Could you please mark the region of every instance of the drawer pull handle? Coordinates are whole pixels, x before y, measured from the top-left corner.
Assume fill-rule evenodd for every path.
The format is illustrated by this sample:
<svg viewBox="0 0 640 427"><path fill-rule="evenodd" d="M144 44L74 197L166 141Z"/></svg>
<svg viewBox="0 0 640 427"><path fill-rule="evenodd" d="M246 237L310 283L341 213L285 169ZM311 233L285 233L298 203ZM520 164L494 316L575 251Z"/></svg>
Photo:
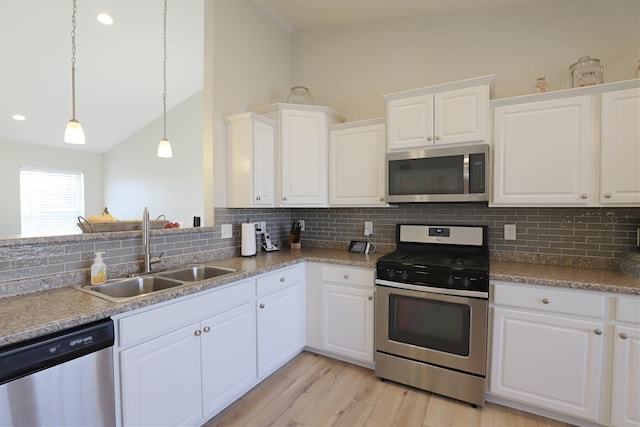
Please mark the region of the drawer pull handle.
<svg viewBox="0 0 640 427"><path fill-rule="evenodd" d="M619 337L624 340L628 339L628 335L625 333L621 333L620 332Z"/></svg>
<svg viewBox="0 0 640 427"><path fill-rule="evenodd" d="M371 301L373 298L373 296L368 296L368 300Z"/></svg>
<svg viewBox="0 0 640 427"><path fill-rule="evenodd" d="M286 277L281 277L280 280L280 282L284 283L286 279L284 278Z"/></svg>
<svg viewBox="0 0 640 427"><path fill-rule="evenodd" d="M596 335L602 335L603 333L604 332L600 329L595 329L594 332Z"/></svg>
<svg viewBox="0 0 640 427"><path fill-rule="evenodd" d="M265 304L263 303L259 305L259 308L264 309L265 308Z"/></svg>
<svg viewBox="0 0 640 427"><path fill-rule="evenodd" d="M204 332L206 333L210 332L210 328L209 326L205 326L203 329Z"/></svg>
<svg viewBox="0 0 640 427"><path fill-rule="evenodd" d="M201 334L201 330L197 329L199 330L195 330L194 333L195 336L200 336Z"/></svg>
<svg viewBox="0 0 640 427"><path fill-rule="evenodd" d="M550 299L544 298L542 300L543 305L544 304L549 304L550 301L548 300Z"/></svg>

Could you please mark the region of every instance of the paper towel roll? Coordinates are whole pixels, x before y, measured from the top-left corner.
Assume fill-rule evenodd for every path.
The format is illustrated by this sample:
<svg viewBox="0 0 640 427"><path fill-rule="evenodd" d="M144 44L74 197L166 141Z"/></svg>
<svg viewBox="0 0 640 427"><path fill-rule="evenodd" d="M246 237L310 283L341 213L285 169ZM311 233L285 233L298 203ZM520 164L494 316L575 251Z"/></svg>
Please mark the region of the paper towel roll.
<svg viewBox="0 0 640 427"><path fill-rule="evenodd" d="M241 256L252 256L256 254L256 230L255 232L256 223L242 223L241 232Z"/></svg>

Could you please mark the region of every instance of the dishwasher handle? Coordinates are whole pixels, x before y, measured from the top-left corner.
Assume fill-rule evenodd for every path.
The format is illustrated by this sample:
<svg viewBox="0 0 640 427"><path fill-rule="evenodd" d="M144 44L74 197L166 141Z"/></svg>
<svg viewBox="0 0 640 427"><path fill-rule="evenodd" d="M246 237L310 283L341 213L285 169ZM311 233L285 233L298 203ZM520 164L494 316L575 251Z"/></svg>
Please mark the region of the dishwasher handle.
<svg viewBox="0 0 640 427"><path fill-rule="evenodd" d="M109 347L114 345L114 328L112 319L106 319L57 332L0 348L0 385L31 374Z"/></svg>

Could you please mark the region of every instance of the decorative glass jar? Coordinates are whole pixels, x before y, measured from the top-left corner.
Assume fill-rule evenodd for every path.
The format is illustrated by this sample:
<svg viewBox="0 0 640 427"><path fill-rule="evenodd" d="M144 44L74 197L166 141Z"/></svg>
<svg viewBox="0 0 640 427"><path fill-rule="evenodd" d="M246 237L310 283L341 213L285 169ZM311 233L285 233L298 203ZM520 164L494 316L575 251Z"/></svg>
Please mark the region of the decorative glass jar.
<svg viewBox="0 0 640 427"><path fill-rule="evenodd" d="M590 58L588 55L580 58L577 62L571 65L569 69L571 76L573 88L589 86L595 85L603 83L603 68L600 64L599 59Z"/></svg>
<svg viewBox="0 0 640 427"><path fill-rule="evenodd" d="M546 81L546 77L541 77L536 79L536 83L534 89L536 94L537 93L543 93L549 91L549 87Z"/></svg>
<svg viewBox="0 0 640 427"><path fill-rule="evenodd" d="M289 95L287 99L287 103L298 104L313 105L314 101L312 96L308 89L308 88L300 86L292 87Z"/></svg>

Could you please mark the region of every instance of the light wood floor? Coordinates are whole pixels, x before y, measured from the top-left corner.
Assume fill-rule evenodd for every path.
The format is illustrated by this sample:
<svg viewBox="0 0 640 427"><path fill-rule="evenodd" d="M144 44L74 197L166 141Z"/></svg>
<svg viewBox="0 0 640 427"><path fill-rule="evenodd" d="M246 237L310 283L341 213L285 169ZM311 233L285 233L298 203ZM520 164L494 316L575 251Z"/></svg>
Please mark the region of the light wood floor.
<svg viewBox="0 0 640 427"><path fill-rule="evenodd" d="M468 404L391 382L380 381L371 370L307 352L303 352L229 407L206 423L204 427L223 426L409 426L465 426L518 427L568 427L564 423L490 403L484 407L475 409Z"/></svg>

